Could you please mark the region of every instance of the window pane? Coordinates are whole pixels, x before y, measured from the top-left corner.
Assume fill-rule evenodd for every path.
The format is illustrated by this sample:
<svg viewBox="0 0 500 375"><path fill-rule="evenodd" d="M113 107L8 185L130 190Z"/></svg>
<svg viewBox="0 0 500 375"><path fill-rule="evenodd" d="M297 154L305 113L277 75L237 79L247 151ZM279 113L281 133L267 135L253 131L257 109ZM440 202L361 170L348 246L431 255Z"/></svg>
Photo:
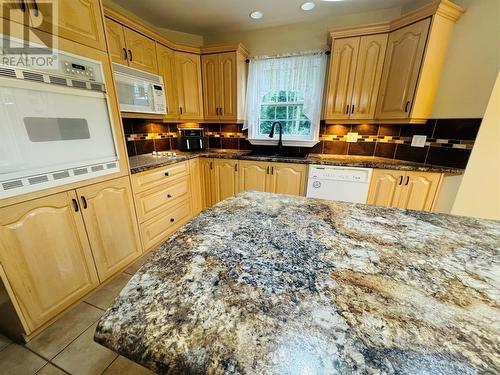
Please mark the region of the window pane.
<svg viewBox="0 0 500 375"><path fill-rule="evenodd" d="M275 113L276 107L274 106L268 106L262 105L261 108L260 119L266 120L266 119L270 120L274 120L275 118Z"/></svg>
<svg viewBox="0 0 500 375"><path fill-rule="evenodd" d="M286 120L287 118L287 110L286 106L278 106L276 109L276 119L281 120Z"/></svg>
<svg viewBox="0 0 500 375"><path fill-rule="evenodd" d="M286 102L287 100L287 91L281 90L279 92L278 100L276 101L281 102Z"/></svg>
<svg viewBox="0 0 500 375"><path fill-rule="evenodd" d="M261 121L259 125L259 131L260 135L268 135L270 132L273 121Z"/></svg>

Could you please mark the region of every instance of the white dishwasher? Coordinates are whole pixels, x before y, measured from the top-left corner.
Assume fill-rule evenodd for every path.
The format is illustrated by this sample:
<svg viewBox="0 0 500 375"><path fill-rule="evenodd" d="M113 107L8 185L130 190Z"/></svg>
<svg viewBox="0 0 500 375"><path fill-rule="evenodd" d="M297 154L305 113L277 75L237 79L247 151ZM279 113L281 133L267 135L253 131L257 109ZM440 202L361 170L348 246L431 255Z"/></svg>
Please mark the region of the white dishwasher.
<svg viewBox="0 0 500 375"><path fill-rule="evenodd" d="M307 197L350 202L357 203L366 203L372 172L371 168L346 167L317 165L311 165L309 169L309 174L307 190Z"/></svg>

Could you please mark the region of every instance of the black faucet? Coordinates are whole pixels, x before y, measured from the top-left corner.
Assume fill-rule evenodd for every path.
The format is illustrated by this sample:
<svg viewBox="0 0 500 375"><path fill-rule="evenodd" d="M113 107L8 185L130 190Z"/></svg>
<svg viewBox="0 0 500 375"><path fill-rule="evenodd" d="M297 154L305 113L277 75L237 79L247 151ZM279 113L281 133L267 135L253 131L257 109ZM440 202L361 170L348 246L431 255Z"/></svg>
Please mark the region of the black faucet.
<svg viewBox="0 0 500 375"><path fill-rule="evenodd" d="M275 121L272 125L269 137L272 138L274 137L274 133L275 125L278 124L279 126L279 139L277 147L278 147L278 152L281 152L282 148L283 148L282 137L283 132L282 125L279 121Z"/></svg>

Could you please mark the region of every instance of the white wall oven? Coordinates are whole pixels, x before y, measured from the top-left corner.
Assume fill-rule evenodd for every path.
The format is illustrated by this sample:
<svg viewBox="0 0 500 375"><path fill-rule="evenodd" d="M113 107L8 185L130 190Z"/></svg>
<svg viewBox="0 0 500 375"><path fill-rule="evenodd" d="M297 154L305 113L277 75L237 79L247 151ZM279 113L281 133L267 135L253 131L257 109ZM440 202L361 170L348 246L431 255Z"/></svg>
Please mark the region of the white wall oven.
<svg viewBox="0 0 500 375"><path fill-rule="evenodd" d="M0 66L0 199L118 172L119 166L111 116L101 63L96 61L59 51L54 51L58 61L56 69L28 69L5 65Z"/></svg>
<svg viewBox="0 0 500 375"><path fill-rule="evenodd" d="M165 89L162 77L129 67L113 63L115 83L116 83L121 112L141 113L150 114L166 114L167 110Z"/></svg>

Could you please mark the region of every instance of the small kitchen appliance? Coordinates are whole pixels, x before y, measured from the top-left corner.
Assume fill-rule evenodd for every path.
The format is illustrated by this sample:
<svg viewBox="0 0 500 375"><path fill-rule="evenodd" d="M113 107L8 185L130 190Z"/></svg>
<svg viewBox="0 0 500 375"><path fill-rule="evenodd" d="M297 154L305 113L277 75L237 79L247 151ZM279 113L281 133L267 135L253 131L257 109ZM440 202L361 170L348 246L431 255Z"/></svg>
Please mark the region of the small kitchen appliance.
<svg viewBox="0 0 500 375"><path fill-rule="evenodd" d="M202 128L180 128L179 131L179 149L183 151L200 151L205 149L207 145L207 140L205 136L204 129Z"/></svg>

